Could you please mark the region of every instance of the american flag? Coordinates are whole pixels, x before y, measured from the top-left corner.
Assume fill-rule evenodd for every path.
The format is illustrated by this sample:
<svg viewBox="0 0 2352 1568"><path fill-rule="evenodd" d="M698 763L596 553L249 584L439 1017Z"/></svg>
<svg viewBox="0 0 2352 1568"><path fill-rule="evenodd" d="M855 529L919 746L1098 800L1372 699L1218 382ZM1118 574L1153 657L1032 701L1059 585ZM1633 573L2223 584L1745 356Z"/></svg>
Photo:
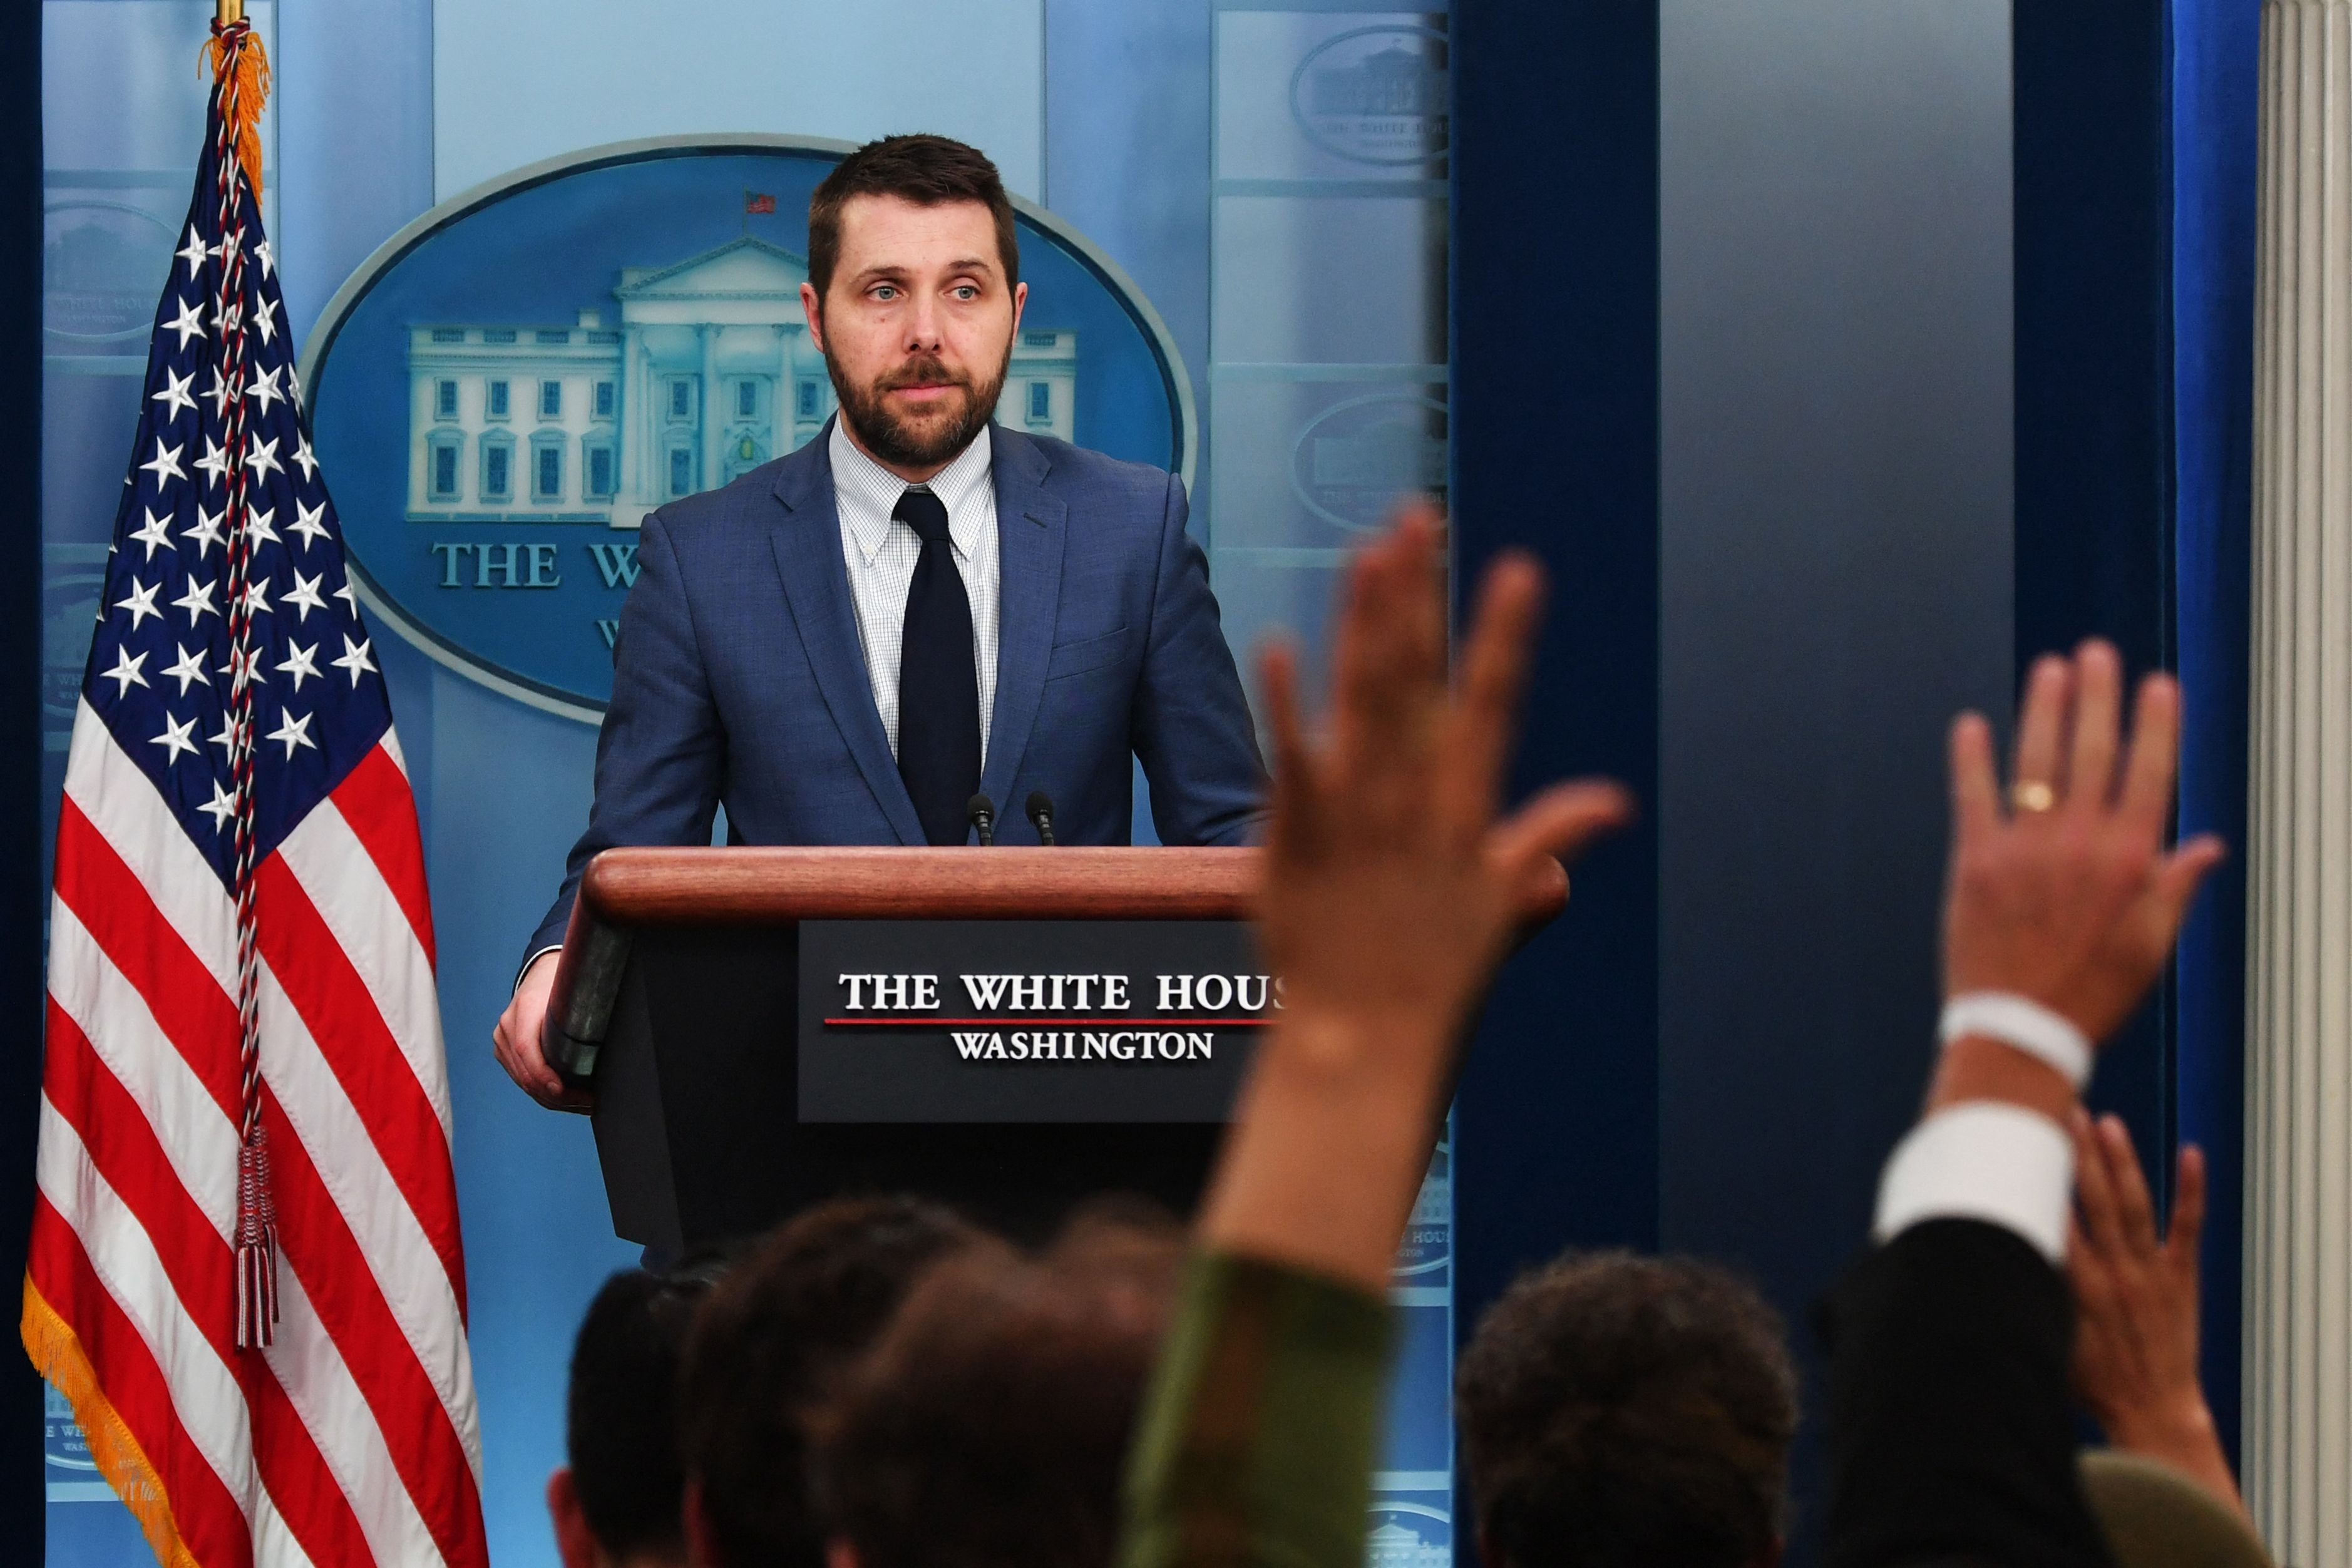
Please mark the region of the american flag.
<svg viewBox="0 0 2352 1568"><path fill-rule="evenodd" d="M275 265L256 206L257 120L268 68L243 22L215 28L210 131L152 336L135 442L72 738L57 846L37 1202L21 1329L32 1359L73 1405L93 1455L166 1564L486 1563L478 1443L429 909L415 808L370 635L347 580L339 526L308 436Z"/></svg>

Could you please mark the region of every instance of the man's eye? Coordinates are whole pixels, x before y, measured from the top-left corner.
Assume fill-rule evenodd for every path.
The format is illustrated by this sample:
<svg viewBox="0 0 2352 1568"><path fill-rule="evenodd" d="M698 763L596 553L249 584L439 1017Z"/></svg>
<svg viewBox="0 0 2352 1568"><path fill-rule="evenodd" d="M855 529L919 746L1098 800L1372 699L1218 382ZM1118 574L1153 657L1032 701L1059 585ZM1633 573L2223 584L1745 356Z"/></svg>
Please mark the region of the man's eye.
<svg viewBox="0 0 2352 1568"><path fill-rule="evenodd" d="M979 298L979 291L975 287L969 285L957 286L953 291L955 298L967 302Z"/></svg>
<svg viewBox="0 0 2352 1568"><path fill-rule="evenodd" d="M897 298L898 292L894 285L877 285L871 292L873 298L878 300L886 300Z"/></svg>

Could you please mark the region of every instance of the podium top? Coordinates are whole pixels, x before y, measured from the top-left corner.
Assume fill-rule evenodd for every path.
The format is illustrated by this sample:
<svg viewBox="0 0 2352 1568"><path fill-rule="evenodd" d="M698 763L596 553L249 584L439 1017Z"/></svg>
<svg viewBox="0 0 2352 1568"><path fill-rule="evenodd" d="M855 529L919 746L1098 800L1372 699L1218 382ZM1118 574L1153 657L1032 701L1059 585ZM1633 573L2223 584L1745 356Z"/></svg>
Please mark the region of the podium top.
<svg viewBox="0 0 2352 1568"><path fill-rule="evenodd" d="M579 901L596 920L620 926L766 924L811 919L1246 919L1260 852L1251 849L1087 847L921 848L848 847L616 848L596 855L583 876Z"/></svg>

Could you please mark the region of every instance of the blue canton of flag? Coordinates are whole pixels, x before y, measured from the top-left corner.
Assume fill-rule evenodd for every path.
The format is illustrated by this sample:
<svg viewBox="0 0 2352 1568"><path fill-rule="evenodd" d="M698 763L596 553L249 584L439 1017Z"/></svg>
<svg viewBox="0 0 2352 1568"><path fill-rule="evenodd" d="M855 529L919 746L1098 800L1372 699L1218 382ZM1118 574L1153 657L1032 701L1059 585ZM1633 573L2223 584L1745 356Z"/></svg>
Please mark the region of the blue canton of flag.
<svg viewBox="0 0 2352 1568"><path fill-rule="evenodd" d="M236 212L227 237L214 196L221 148L210 141L156 319L133 454L119 512L84 694L122 747L146 771L226 884L235 887L235 763L239 747L252 747L256 861L263 859L374 745L391 725L387 695L345 570L341 530L311 448L275 264L249 187L235 182ZM250 553L242 603L231 603L231 447L244 463L243 541ZM253 685L252 733L238 734L230 700L244 682ZM244 610L251 626L241 653L231 636L232 612ZM223 292L233 271L239 286L233 298Z"/></svg>

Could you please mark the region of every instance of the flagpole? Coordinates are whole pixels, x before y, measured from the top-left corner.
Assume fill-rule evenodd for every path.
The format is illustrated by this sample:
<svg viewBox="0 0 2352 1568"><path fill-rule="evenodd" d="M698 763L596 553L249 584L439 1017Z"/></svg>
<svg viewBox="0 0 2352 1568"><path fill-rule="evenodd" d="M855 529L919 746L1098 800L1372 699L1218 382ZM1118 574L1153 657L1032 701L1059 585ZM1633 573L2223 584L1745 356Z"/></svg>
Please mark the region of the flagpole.
<svg viewBox="0 0 2352 1568"><path fill-rule="evenodd" d="M244 16L244 0L216 0L216 24L225 27L242 20Z"/></svg>

